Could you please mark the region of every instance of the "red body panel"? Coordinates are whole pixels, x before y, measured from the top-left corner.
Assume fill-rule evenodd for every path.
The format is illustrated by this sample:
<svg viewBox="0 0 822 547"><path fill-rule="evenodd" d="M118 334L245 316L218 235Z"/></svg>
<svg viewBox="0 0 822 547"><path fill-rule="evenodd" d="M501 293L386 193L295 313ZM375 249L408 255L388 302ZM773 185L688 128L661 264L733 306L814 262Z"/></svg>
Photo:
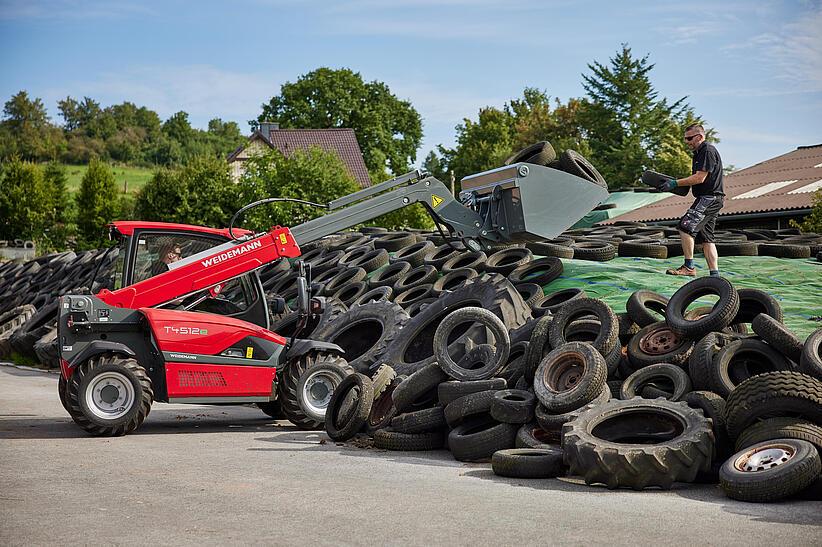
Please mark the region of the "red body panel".
<svg viewBox="0 0 822 547"><path fill-rule="evenodd" d="M229 250L219 250L201 259L180 266L140 282L112 292L105 288L96 296L111 306L134 309L155 306L194 292L209 288L262 267L282 257L293 258L300 256L300 249L288 228L277 227L259 237L238 244Z"/></svg>
<svg viewBox="0 0 822 547"><path fill-rule="evenodd" d="M223 236L227 240L232 239L227 228L220 229L207 227L183 224L156 222L134 221L115 221L109 225L116 228L119 233L126 236L132 236L135 229L153 229L165 231L166 230L175 230L200 233ZM238 228L233 229L235 238L251 234L249 230Z"/></svg>
<svg viewBox="0 0 822 547"><path fill-rule="evenodd" d="M286 345L286 339L279 335L252 323L228 317L199 312L190 312L150 308L139 309L148 319L159 349L165 351L210 355L217 355L237 342L248 336L253 336L282 345Z"/></svg>
<svg viewBox="0 0 822 547"><path fill-rule="evenodd" d="M268 397L272 395L273 384L276 374L276 369L271 367L220 365L193 363L167 362L165 366L167 391L169 399L173 399L189 397Z"/></svg>

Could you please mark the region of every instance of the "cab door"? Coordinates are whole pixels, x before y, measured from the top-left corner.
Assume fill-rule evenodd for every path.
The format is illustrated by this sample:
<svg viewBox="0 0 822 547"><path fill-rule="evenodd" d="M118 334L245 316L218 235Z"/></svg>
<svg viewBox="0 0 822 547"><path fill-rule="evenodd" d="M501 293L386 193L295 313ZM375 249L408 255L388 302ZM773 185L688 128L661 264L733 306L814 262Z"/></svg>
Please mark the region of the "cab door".
<svg viewBox="0 0 822 547"><path fill-rule="evenodd" d="M167 271L169 264L226 242L227 238L215 234L187 231L179 228L167 229L152 227L150 228L137 228L124 244L127 249L122 266L122 286L128 286ZM163 308L205 312L228 316L249 322L265 328L269 327L269 318L263 288L256 272L252 272L225 283L218 295L212 295L206 290L160 306Z"/></svg>

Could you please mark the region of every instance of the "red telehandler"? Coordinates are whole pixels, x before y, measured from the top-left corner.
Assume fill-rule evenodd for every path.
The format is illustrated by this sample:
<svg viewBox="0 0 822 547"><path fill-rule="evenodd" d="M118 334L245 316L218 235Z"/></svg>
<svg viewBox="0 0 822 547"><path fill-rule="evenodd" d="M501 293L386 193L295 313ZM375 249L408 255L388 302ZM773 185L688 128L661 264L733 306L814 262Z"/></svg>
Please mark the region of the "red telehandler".
<svg viewBox="0 0 822 547"><path fill-rule="evenodd" d="M257 270L281 259L298 259L302 245L414 203L422 203L438 224L472 250L486 249L493 244L545 239L557 236L608 196L605 186L552 168L526 163L517 163L464 178L458 199L440 181L417 170L320 206L329 212L290 229L278 226L260 234L232 228L236 218L248 209L274 201L300 201L274 197L247 205L235 214L228 229L146 222L113 222L109 233L120 241L113 291L105 289L94 295L76 293L59 297L58 339L61 369L59 392L62 403L77 425L94 435L111 436L124 435L140 426L154 402L206 404L256 404L273 416L278 396L288 391L277 389L278 373L286 367L310 367L321 360L345 361L342 348L319 340L299 339L300 330L312 316L322 312L324 301L311 295L310 267L297 260L297 309L301 322L290 339L269 331L269 310ZM162 262L157 250L179 260ZM279 300L274 311L282 311L284 304Z"/></svg>

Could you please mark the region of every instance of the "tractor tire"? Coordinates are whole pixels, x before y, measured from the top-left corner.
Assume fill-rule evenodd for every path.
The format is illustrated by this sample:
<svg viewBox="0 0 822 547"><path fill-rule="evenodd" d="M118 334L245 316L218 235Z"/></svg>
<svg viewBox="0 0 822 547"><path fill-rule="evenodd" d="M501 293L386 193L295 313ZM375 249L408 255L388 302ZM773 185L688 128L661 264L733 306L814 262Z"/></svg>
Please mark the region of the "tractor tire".
<svg viewBox="0 0 822 547"><path fill-rule="evenodd" d="M111 354L96 356L77 367L68 382L67 393L68 411L75 423L93 436L121 436L136 430L149 414L153 400L152 382L145 370L135 359Z"/></svg>
<svg viewBox="0 0 822 547"><path fill-rule="evenodd" d="M292 360L284 367L278 383L278 399L285 417L297 427L304 430L314 430L322 428L323 422L306 414L302 407L299 388L300 380L308 369L321 364L329 363L339 365L340 357L330 353L313 352Z"/></svg>
<svg viewBox="0 0 822 547"><path fill-rule="evenodd" d="M326 410L336 388L344 378L356 372L342 357L332 354L324 354L323 360L306 369L300 377L297 384L298 401L305 416L322 424L325 422Z"/></svg>
<svg viewBox="0 0 822 547"><path fill-rule="evenodd" d="M279 400L257 403L256 402L256 406L264 413L268 416L276 420L286 419L284 414L282 410L282 406Z"/></svg>
<svg viewBox="0 0 822 547"><path fill-rule="evenodd" d="M622 486L640 490L653 485L668 490L674 482L693 482L700 471L705 471L710 467L713 449L713 434L710 423L701 412L690 408L683 402L634 398L626 401L615 400L586 410L563 427L563 443L565 463L569 465L572 474L581 474L587 484L601 483L611 490Z"/></svg>

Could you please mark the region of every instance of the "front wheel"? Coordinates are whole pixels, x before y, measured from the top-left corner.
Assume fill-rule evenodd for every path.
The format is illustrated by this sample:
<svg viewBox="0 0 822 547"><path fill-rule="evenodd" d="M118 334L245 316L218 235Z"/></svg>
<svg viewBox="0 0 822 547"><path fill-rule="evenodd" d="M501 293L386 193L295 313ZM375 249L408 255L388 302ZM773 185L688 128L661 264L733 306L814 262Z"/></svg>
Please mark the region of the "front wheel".
<svg viewBox="0 0 822 547"><path fill-rule="evenodd" d="M153 399L153 391L151 381L145 371L135 359L112 355L105 355L92 358L78 368L68 383L67 398L69 412L76 424L95 436L120 436L137 429L149 413Z"/></svg>

